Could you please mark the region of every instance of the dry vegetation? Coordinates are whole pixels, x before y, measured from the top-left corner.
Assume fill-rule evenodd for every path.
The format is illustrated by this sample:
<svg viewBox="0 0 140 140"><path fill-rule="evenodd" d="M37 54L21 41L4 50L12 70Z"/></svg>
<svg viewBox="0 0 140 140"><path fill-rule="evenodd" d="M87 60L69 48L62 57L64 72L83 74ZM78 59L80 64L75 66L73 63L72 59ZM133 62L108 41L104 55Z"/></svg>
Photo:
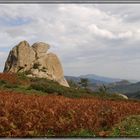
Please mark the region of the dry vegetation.
<svg viewBox="0 0 140 140"><path fill-rule="evenodd" d="M0 74L0 137L20 137L55 136L111 136L113 132L113 136L120 136L123 130L113 129L116 125L116 124L121 122L124 118L133 115L140 115L140 101L116 99L116 96L110 96L106 94L97 96L93 94L91 97L90 93L86 94L84 90L77 90L73 88L65 88L51 81L48 81L44 79L29 79L23 75L8 74L7 73L3 74ZM42 94L39 93L35 94L24 94L27 92L34 92L37 90L41 90ZM136 136L140 135L138 132ZM129 133L133 135L133 132ZM137 130L138 123L136 127ZM60 94L53 93L55 92ZM49 95L47 94L49 91Z"/></svg>
<svg viewBox="0 0 140 140"><path fill-rule="evenodd" d="M8 82L10 84L16 85L17 83L17 85L20 84L25 85L29 84L29 80L23 75L19 75L10 73L0 73L0 81L3 81L1 80Z"/></svg>
<svg viewBox="0 0 140 140"><path fill-rule="evenodd" d="M31 136L69 136L70 133L84 129L94 133L98 136L103 135L109 135L107 130L110 130L115 124L119 122L125 117L131 115L136 115L140 114L140 102L126 101L116 101L106 100L95 98L88 99L88 98L84 99L80 98L81 99L72 99L61 96L56 96L52 95L46 96L28 95L16 93L9 92L0 92L0 136L7 136L11 137L11 136L15 137L20 136L18 137Z"/></svg>

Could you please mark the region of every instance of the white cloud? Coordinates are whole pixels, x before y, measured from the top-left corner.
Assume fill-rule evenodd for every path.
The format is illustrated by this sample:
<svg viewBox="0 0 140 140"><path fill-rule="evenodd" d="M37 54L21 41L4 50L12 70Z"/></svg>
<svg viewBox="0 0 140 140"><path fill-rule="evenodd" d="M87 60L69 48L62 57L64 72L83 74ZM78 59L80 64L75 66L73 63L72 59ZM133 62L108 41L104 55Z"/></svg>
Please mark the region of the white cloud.
<svg viewBox="0 0 140 140"><path fill-rule="evenodd" d="M15 5L1 5L0 8L0 49L3 53L3 48L9 48L9 50L21 40L27 40L31 44L38 41L43 41L48 43L52 45L51 51L55 52L59 55L65 69L66 74L74 75L78 75L86 73L98 73L100 68L100 73L105 75L110 73L115 76L119 77L120 73L116 73L116 70L110 68L116 64L116 68L121 66L124 64L127 69L126 59L130 58L135 60L135 52L139 53L140 21L137 21L140 12L139 10L139 6L122 5L96 5L72 4L40 5L36 4L32 5L17 4ZM1 57L1 61L4 62L5 61L5 57ZM107 61L109 63L104 69L103 67ZM29 21L21 24L19 23L23 21ZM125 75L131 75L129 72ZM115 63L116 61L120 61L119 63ZM19 24L16 23L18 20ZM5 51L8 53L8 50ZM131 19L133 22L131 23Z"/></svg>
<svg viewBox="0 0 140 140"><path fill-rule="evenodd" d="M107 38L111 39L115 38L115 35L111 32L105 29L101 29L96 26L96 25L93 24L88 27L91 33L94 33L95 35Z"/></svg>
<svg viewBox="0 0 140 140"><path fill-rule="evenodd" d="M133 36L133 33L130 31L125 31L127 32L119 33L118 36L120 38L129 38Z"/></svg>
<svg viewBox="0 0 140 140"><path fill-rule="evenodd" d="M114 33L106 29L102 29L98 27L96 26L98 25L92 24L89 26L88 27L90 32L100 37L102 37L110 39L123 39L132 37L133 35L132 31L127 31L118 33Z"/></svg>

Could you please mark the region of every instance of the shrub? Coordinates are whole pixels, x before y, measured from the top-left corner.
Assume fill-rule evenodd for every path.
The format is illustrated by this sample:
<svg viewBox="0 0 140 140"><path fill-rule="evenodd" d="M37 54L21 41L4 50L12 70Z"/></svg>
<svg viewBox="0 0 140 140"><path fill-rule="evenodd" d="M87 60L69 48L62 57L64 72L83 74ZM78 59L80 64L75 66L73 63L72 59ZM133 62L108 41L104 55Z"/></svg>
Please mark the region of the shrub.
<svg viewBox="0 0 140 140"><path fill-rule="evenodd" d="M68 83L70 87L77 88L79 88L79 85L75 82L72 80L67 80Z"/></svg>
<svg viewBox="0 0 140 140"><path fill-rule="evenodd" d="M78 131L74 131L67 135L69 136L80 137L78 136L87 137L95 137L97 135L95 133L89 130L83 129L82 129Z"/></svg>
<svg viewBox="0 0 140 140"><path fill-rule="evenodd" d="M84 96L88 96L90 95L86 93L86 90L82 89L76 89L71 87L71 88L66 87L62 86L56 82L51 80L40 78L31 78L31 84L29 88L29 89L33 89L38 90L43 92L52 93L57 93L59 95L63 95L69 97L79 97Z"/></svg>
<svg viewBox="0 0 140 140"><path fill-rule="evenodd" d="M87 78L80 78L80 82L79 83L82 87L86 89L88 85L89 82Z"/></svg>
<svg viewBox="0 0 140 140"><path fill-rule="evenodd" d="M0 86L5 85L7 82L4 80L0 80Z"/></svg>
<svg viewBox="0 0 140 140"><path fill-rule="evenodd" d="M22 80L27 80L29 78L26 76L26 72L22 72L17 74L19 79Z"/></svg>
<svg viewBox="0 0 140 140"><path fill-rule="evenodd" d="M128 136L135 137L133 136L137 137L135 136L139 137L140 135L140 115L134 115L132 116L126 117L126 118L122 120L119 124L118 123L114 129L113 127L113 131L111 135L114 136Z"/></svg>
<svg viewBox="0 0 140 140"><path fill-rule="evenodd" d="M28 70L24 72L25 74L26 75L31 74L31 70Z"/></svg>
<svg viewBox="0 0 140 140"><path fill-rule="evenodd" d="M6 88L17 88L19 86L17 84L7 83L3 86Z"/></svg>
<svg viewBox="0 0 140 140"><path fill-rule="evenodd" d="M4 80L0 80L0 86L4 86L6 88L16 88L18 86L14 83L10 83L10 82Z"/></svg>
<svg viewBox="0 0 140 140"><path fill-rule="evenodd" d="M103 85L99 87L98 92L98 93L102 94L103 93L108 93L109 88L103 84Z"/></svg>

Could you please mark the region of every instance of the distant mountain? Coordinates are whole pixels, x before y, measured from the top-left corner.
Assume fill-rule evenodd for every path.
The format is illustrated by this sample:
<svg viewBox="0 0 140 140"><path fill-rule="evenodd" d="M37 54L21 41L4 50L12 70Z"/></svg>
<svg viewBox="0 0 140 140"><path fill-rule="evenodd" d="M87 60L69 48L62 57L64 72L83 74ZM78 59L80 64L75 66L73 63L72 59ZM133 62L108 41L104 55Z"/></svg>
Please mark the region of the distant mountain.
<svg viewBox="0 0 140 140"><path fill-rule="evenodd" d="M104 84L105 85L109 84L103 81L93 79L89 79L88 77L88 82L89 80L88 84L88 88L89 88L94 91L96 91L100 86ZM81 78L85 78L83 77L79 77L69 76L65 76L65 78L68 82L72 80L74 82L77 84L79 83Z"/></svg>
<svg viewBox="0 0 140 140"><path fill-rule="evenodd" d="M85 75L82 75L79 77L84 78L93 79L98 81L102 81L104 83L111 83L121 81L122 79L115 78L111 78L102 76L100 76L93 74L89 74Z"/></svg>
<svg viewBox="0 0 140 140"><path fill-rule="evenodd" d="M103 85L101 84L112 86L123 85L127 85L131 83L129 80L125 80L117 78L112 78L101 76L100 76L93 74L89 74L87 75L82 75L77 77L73 76L66 76L64 77L68 80L72 80L77 83L80 82L80 78L87 78L89 80L89 84L92 85L93 83L94 87L96 85Z"/></svg>
<svg viewBox="0 0 140 140"><path fill-rule="evenodd" d="M118 85L110 87L109 90L110 93L115 93L113 92L121 93L126 95L130 98L140 99L140 82L136 82L138 83L132 83L127 85L123 85L122 83L122 85Z"/></svg>
<svg viewBox="0 0 140 140"><path fill-rule="evenodd" d="M92 83L97 84L108 84L104 81L97 80L95 79L91 79L86 77L80 77L82 76L77 77L71 76L65 76L66 80L71 80L77 83L81 81L79 80L82 78L86 78L89 80L89 84L90 83L94 84Z"/></svg>
<svg viewBox="0 0 140 140"><path fill-rule="evenodd" d="M110 87L119 86L123 86L133 84L127 80L122 80L117 82L111 83L109 85Z"/></svg>
<svg viewBox="0 0 140 140"><path fill-rule="evenodd" d="M75 82L76 83L80 82L80 77L69 76L65 76L66 80L70 81L71 80Z"/></svg>
<svg viewBox="0 0 140 140"><path fill-rule="evenodd" d="M109 92L112 93L121 93L126 95L130 98L140 99L140 82L135 83L131 83L131 81L119 79L105 77L99 76L92 74L88 74L90 75L83 75L78 77L70 76L65 76L66 80L71 80L75 82L76 83L78 83L80 80L80 78L88 78L89 80L89 88L93 90L93 91L97 91L100 86L104 84L105 85L108 87L109 87ZM93 78L95 79L92 79Z"/></svg>

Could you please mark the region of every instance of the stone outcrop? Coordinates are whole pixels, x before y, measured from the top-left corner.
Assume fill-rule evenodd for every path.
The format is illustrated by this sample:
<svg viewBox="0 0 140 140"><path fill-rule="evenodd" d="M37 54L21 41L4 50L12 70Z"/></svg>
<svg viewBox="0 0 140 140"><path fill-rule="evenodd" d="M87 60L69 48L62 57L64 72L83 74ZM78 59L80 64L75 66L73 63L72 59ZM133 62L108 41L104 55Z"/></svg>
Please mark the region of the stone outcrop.
<svg viewBox="0 0 140 140"><path fill-rule="evenodd" d="M22 72L26 72L27 76L32 77L46 78L52 80L56 81L61 85L68 87L70 86L68 84L64 77L63 70L61 63L59 59L56 54L52 53L48 53L48 49L50 48L50 45L42 42L36 43L34 43L31 47L27 41L23 41L21 42L11 50L5 64L4 72L11 72L15 73Z"/></svg>
<svg viewBox="0 0 140 140"><path fill-rule="evenodd" d="M48 44L41 42L37 42L39 43L34 43L32 46L32 47L36 54L36 58L37 56L38 58L45 55L50 47Z"/></svg>
<svg viewBox="0 0 140 140"><path fill-rule="evenodd" d="M120 94L117 94L125 99L129 99L128 98L126 95L118 93Z"/></svg>
<svg viewBox="0 0 140 140"><path fill-rule="evenodd" d="M10 51L9 55L5 64L4 72L16 72L14 73L21 71L26 71L30 69L33 64L32 64L35 59L35 53L27 41L23 41L21 42Z"/></svg>

